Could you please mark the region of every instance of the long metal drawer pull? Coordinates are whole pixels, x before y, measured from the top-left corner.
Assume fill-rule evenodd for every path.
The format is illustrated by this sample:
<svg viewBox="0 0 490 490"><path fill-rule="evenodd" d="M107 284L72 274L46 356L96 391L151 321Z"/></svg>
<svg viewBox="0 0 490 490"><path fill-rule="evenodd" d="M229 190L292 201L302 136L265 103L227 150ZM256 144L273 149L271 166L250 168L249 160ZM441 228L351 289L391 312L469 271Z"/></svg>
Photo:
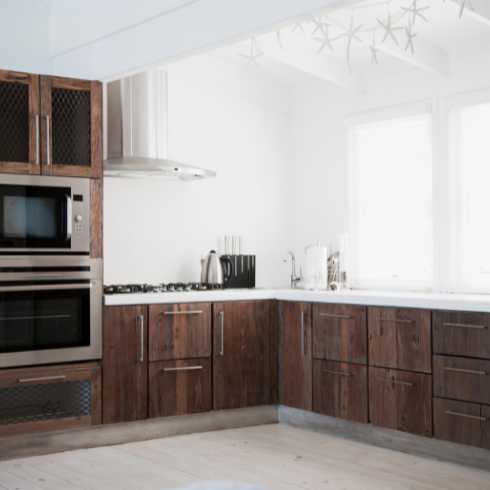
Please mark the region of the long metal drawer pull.
<svg viewBox="0 0 490 490"><path fill-rule="evenodd" d="M39 156L39 116L37 115L34 116L35 121L36 137L36 158L34 164L39 165L40 161Z"/></svg>
<svg viewBox="0 0 490 490"><path fill-rule="evenodd" d="M219 355L223 356L224 354L224 313L225 312L221 311L219 313L221 317L221 350L219 354Z"/></svg>
<svg viewBox="0 0 490 490"><path fill-rule="evenodd" d="M320 316L334 318L348 319L352 319L354 317L346 315L342 315L328 314L320 313Z"/></svg>
<svg viewBox="0 0 490 490"><path fill-rule="evenodd" d="M144 356L144 316L142 315L139 316L140 321L141 335L141 346L140 357L139 361L142 362L143 362Z"/></svg>
<svg viewBox="0 0 490 490"><path fill-rule="evenodd" d="M301 346L302 352L303 357L305 354L304 333L304 311L302 311L301 314L301 330L302 348Z"/></svg>
<svg viewBox="0 0 490 490"><path fill-rule="evenodd" d="M203 368L203 366L192 366L190 367L180 367L168 368L164 368L161 370L166 371L170 371L189 370L198 370Z"/></svg>
<svg viewBox="0 0 490 490"><path fill-rule="evenodd" d="M34 316L12 317L0 317L0 321L23 320L45 319L64 318L70 318L71 316L70 314L67 314L63 315L48 315Z"/></svg>
<svg viewBox="0 0 490 490"><path fill-rule="evenodd" d="M349 373L335 372L337 371L322 370L322 372L327 373L339 375L344 376L352 376L354 375Z"/></svg>
<svg viewBox="0 0 490 490"><path fill-rule="evenodd" d="M392 383L407 386L416 386L415 384L411 383L403 382L387 379L380 378L379 377L378 382L381 381L388 383Z"/></svg>
<svg viewBox="0 0 490 490"><path fill-rule="evenodd" d="M455 368L448 367L444 367L445 370L450 371L465 373L481 375L485 375L488 374L488 373L481 371L468 370Z"/></svg>
<svg viewBox="0 0 490 490"><path fill-rule="evenodd" d="M478 416L464 414L456 412L449 411L445 411L446 414L448 414L463 417L478 420L485 421L490 420L489 418L482 417Z"/></svg>
<svg viewBox="0 0 490 490"><path fill-rule="evenodd" d="M386 321L400 323L416 323L412 320L394 319L384 318L378 318L378 321Z"/></svg>
<svg viewBox="0 0 490 490"><path fill-rule="evenodd" d="M61 290L84 289L89 289L93 287L93 283L82 283L80 284L69 284L47 285L43 285L21 286L16 286L0 287L0 292L25 291L55 290Z"/></svg>
<svg viewBox="0 0 490 490"><path fill-rule="evenodd" d="M20 379L17 381L21 383L25 382L29 382L40 381L48 380L63 379L67 377L64 375L60 375L58 376L43 377L35 378L24 379Z"/></svg>
<svg viewBox="0 0 490 490"><path fill-rule="evenodd" d="M195 310L197 311L182 311L168 312L164 312L165 315L171 315L188 314L201 314L204 312L200 310Z"/></svg>
<svg viewBox="0 0 490 490"><path fill-rule="evenodd" d="M465 324L449 323L443 323L443 327L444 326L461 327L464 328L483 329L487 328L486 326L482 325L469 325Z"/></svg>
<svg viewBox="0 0 490 490"><path fill-rule="evenodd" d="M49 165L50 165L50 129L49 116L45 116L46 118L46 128L47 148L47 160L46 164Z"/></svg>

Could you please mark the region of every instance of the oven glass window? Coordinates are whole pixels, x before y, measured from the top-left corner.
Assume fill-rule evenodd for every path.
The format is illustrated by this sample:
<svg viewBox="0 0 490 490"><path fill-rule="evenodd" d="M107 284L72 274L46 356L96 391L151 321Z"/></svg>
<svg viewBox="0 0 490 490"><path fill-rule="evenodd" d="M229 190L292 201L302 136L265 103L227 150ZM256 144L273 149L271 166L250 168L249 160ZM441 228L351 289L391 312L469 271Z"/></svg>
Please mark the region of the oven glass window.
<svg viewBox="0 0 490 490"><path fill-rule="evenodd" d="M65 289L33 291L16 291L0 293L0 353L20 352L53 349L59 349L86 346L90 346L90 289Z"/></svg>
<svg viewBox="0 0 490 490"><path fill-rule="evenodd" d="M71 247L71 239L67 233L67 217L68 201L71 197L71 188L29 186L9 185L0 185L0 248L15 249L36 248L47 249L52 248L61 249Z"/></svg>

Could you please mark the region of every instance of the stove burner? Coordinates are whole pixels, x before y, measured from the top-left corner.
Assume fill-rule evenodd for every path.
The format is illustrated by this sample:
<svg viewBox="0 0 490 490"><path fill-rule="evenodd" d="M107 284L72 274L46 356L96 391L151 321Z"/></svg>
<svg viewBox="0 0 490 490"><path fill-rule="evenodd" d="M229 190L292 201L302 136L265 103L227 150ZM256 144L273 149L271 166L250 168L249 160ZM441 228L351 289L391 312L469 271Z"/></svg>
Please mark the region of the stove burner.
<svg viewBox="0 0 490 490"><path fill-rule="evenodd" d="M104 294L123 294L146 293L184 292L199 291L219 290L223 289L223 285L217 284L191 283L175 283L165 284L161 283L156 285L148 284L113 285L108 286L104 286Z"/></svg>

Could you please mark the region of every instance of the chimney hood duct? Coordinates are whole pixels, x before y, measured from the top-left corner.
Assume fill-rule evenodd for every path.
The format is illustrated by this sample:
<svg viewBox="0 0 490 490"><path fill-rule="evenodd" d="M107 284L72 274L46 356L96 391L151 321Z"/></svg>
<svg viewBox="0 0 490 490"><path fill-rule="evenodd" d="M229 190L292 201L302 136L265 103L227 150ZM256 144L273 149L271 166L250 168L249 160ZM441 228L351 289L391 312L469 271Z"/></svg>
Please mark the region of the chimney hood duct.
<svg viewBox="0 0 490 490"><path fill-rule="evenodd" d="M159 70L150 71L124 78L107 84L107 142L108 158L104 162L104 176L134 178L197 180L216 176L216 172L168 160L167 73Z"/></svg>

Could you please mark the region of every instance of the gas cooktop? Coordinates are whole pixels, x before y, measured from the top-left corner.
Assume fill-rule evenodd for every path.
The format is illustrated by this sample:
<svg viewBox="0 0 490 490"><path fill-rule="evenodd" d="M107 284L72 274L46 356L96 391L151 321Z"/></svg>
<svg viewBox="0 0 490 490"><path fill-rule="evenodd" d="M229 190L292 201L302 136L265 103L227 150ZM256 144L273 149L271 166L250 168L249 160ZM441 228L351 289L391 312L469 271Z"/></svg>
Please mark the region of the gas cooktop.
<svg viewBox="0 0 490 490"><path fill-rule="evenodd" d="M145 284L140 284L118 285L104 286L104 294L123 294L146 293L184 292L218 290L223 289L223 285L217 284L191 283L172 283L168 284L159 284L155 285Z"/></svg>

